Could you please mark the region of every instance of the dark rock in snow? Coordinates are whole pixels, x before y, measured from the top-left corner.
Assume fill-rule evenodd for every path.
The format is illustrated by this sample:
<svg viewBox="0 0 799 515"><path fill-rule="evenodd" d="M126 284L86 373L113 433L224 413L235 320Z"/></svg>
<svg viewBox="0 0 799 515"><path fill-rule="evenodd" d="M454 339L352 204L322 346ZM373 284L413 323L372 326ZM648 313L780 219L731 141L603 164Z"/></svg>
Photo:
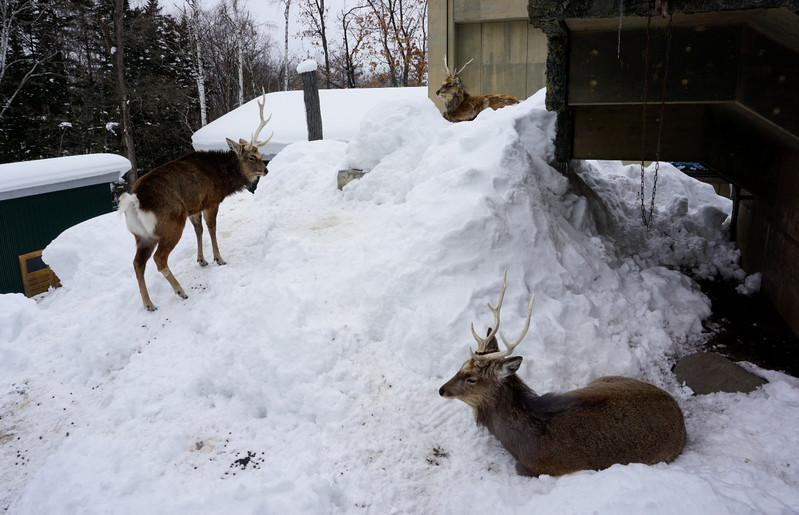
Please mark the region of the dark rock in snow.
<svg viewBox="0 0 799 515"><path fill-rule="evenodd" d="M685 357L678 361L674 368L674 372L679 382L688 386L697 394L704 394L720 392L741 392L748 393L765 384L766 380L748 371L718 353L696 353Z"/></svg>

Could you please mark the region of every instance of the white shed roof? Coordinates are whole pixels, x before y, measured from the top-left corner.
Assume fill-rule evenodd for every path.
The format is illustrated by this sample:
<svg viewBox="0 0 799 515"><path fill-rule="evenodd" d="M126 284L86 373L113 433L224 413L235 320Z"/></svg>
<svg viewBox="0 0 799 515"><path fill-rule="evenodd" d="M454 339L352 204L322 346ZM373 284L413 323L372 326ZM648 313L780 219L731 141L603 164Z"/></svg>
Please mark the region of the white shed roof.
<svg viewBox="0 0 799 515"><path fill-rule="evenodd" d="M132 167L130 163L125 157L113 154L101 153L54 158L4 164L0 164L0 200L4 200L98 184L115 182Z"/></svg>
<svg viewBox="0 0 799 515"><path fill-rule="evenodd" d="M427 87L410 87L406 88L378 88L319 90L324 138L348 141L356 134L363 116L376 105L385 102L394 102L410 98L427 98ZM265 158L270 159L288 144L300 141L307 141L307 130L303 90L269 93L266 97L264 116L273 115L258 139L265 139L274 131L274 137L261 151ZM191 139L194 150L229 150L225 138L236 140L242 138L249 141L260 119L257 102L261 97L248 102L195 132Z"/></svg>

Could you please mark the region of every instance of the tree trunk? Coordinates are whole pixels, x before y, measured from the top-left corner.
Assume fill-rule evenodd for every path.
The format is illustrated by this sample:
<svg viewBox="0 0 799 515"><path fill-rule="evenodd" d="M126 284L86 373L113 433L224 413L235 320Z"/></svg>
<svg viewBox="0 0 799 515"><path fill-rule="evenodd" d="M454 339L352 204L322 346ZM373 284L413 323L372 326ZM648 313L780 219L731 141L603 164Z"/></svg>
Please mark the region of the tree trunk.
<svg viewBox="0 0 799 515"><path fill-rule="evenodd" d="M319 17L319 34L324 56L324 65L325 69L324 84L325 89L330 89L330 62L327 36L326 31L325 8L325 0L316 0L316 6Z"/></svg>
<svg viewBox="0 0 799 515"><path fill-rule="evenodd" d="M306 119L309 141L319 140L323 138L322 122L316 69L312 71L303 73L302 72L301 76L304 93L304 99L306 110Z"/></svg>
<svg viewBox="0 0 799 515"><path fill-rule="evenodd" d="M197 0L189 0L189 8L191 9L190 22L190 30L194 45L194 69L196 76L196 82L200 107L201 126L207 125L207 104L205 86L205 72L200 33L202 29L201 13L201 9Z"/></svg>
<svg viewBox="0 0 799 515"><path fill-rule="evenodd" d="M284 79L283 90L288 91L289 70L288 66L289 58L288 60L289 44L289 19L291 0L285 0L285 22L284 45L284 61L283 65L284 73Z"/></svg>
<svg viewBox="0 0 799 515"><path fill-rule="evenodd" d="M234 20L234 32L236 40L236 45L238 72L238 105L240 106L244 104L244 89L243 72L244 68L243 45L243 31L244 26L238 4L238 0L233 0Z"/></svg>
<svg viewBox="0 0 799 515"><path fill-rule="evenodd" d="M196 79L200 106L201 126L207 125L207 105L204 82L205 82L205 74L202 55L202 50L200 42L199 34L195 32L196 67L197 75ZM195 30L199 29L195 26Z"/></svg>
<svg viewBox="0 0 799 515"><path fill-rule="evenodd" d="M124 0L115 0L114 20L115 48L113 61L116 75L116 88L122 122L122 143L123 151L131 164L131 170L124 175L126 182L126 190L130 190L138 178L137 162L129 113L128 98L125 76L124 59Z"/></svg>

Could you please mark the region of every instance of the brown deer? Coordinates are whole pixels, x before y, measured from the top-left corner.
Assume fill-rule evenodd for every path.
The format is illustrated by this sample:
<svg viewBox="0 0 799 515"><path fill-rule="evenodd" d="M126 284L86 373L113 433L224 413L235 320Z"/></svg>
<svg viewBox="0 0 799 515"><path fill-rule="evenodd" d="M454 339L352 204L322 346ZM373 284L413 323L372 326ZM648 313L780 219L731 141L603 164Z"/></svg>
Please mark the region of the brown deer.
<svg viewBox="0 0 799 515"><path fill-rule="evenodd" d="M477 337L472 323L472 333L479 345L456 375L440 388L439 392L442 397L460 399L473 408L477 424L485 426L517 460L516 469L520 475L536 476L544 474L557 476L581 470L601 470L616 464L670 462L678 456L683 448L686 437L683 415L676 401L666 392L652 385L628 377L603 377L596 379L583 388L563 393L549 393L538 397L516 374L523 357L508 357L526 334L529 327L534 296L530 300L525 326L520 334L511 344L498 332L507 350L499 351L496 338L500 321L500 311L506 287L506 271L497 307L488 306L494 316L494 328L489 330L486 338Z"/></svg>
<svg viewBox="0 0 799 515"><path fill-rule="evenodd" d="M261 131L271 118L264 120L263 112L265 101L265 94L262 101L258 102L261 122L249 142L241 138L238 143L226 137L230 151L195 151L160 166L143 176L134 184L131 194L123 194L120 198L118 211L125 213L128 230L135 236L136 252L133 263L143 305L146 309L152 311L156 309L148 294L144 276L147 261L152 254L157 267L180 297L189 298L168 267L168 256L180 240L187 217L192 221L197 239L197 260L202 267L208 265L203 255L202 234L202 222L203 214L210 235L215 263L222 265L226 264L219 252L216 236L216 219L220 203L228 196L249 186L259 177L268 174L259 149L272 138L261 142L257 140Z"/></svg>
<svg viewBox="0 0 799 515"><path fill-rule="evenodd" d="M495 110L510 105L518 104L519 100L514 96L502 94L493 94L474 96L468 94L459 75L474 59L471 59L453 74L449 71L446 54L444 60L444 69L447 76L442 85L435 93L445 104L444 118L452 122L471 121L482 111L488 108Z"/></svg>

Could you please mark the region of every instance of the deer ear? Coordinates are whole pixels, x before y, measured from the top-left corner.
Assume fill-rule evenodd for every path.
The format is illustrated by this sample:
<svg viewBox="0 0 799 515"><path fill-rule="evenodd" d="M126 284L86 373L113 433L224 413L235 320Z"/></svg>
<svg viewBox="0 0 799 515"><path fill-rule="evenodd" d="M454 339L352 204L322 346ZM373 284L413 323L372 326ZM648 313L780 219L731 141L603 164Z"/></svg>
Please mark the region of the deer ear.
<svg viewBox="0 0 799 515"><path fill-rule="evenodd" d="M238 155L241 155L244 146L228 138L226 138L227 143L230 149L231 150Z"/></svg>
<svg viewBox="0 0 799 515"><path fill-rule="evenodd" d="M500 379L507 377L517 372L522 362L523 358L520 356L515 356L503 360L497 364L497 371Z"/></svg>
<svg viewBox="0 0 799 515"><path fill-rule="evenodd" d="M498 343L494 335L485 347L483 353L490 353L495 352L499 350ZM491 334L492 328L489 327L487 333L487 338Z"/></svg>

